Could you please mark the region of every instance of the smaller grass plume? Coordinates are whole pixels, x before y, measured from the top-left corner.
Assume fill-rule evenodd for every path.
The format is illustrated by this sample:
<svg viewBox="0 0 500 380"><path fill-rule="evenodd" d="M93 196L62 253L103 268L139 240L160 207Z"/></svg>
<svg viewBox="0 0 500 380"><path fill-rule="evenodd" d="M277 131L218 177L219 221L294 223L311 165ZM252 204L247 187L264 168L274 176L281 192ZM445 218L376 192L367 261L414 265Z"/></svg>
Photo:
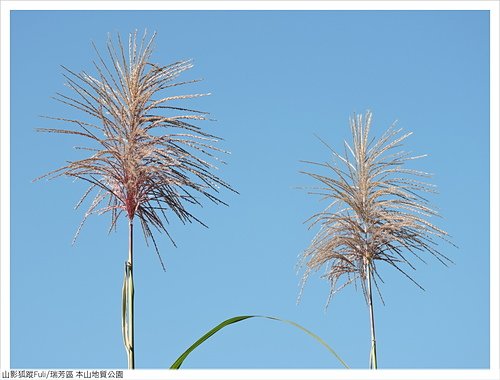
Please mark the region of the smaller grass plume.
<svg viewBox="0 0 500 380"><path fill-rule="evenodd" d="M450 259L440 252L438 241L449 241L447 232L430 222L431 218L439 217L439 213L431 205L425 194L436 193L436 187L420 179L432 177L429 173L407 168L406 163L426 156L417 156L399 149L412 132L403 133L401 128L397 128L395 123L377 140L369 137L373 114L369 111L364 115L355 115L349 120L352 137L352 144L344 142L344 154L339 154L324 142L332 155L334 161L321 163L304 161L327 171L329 175L318 174L314 172L302 172L321 184L310 193L318 195L329 202L325 210L313 215L308 221L311 228L318 225L320 229L308 248L303 252L299 265L306 268L301 282L303 287L311 273L326 268L323 277L331 283L327 305L335 293L350 284L360 282L370 313L372 344L370 367L377 368L372 293L372 283L376 287L383 302L378 283L382 279L377 270L379 264L384 263L394 268L419 287L423 289L408 270L416 270L412 260L424 261L424 255L429 254L445 265L451 263Z"/></svg>

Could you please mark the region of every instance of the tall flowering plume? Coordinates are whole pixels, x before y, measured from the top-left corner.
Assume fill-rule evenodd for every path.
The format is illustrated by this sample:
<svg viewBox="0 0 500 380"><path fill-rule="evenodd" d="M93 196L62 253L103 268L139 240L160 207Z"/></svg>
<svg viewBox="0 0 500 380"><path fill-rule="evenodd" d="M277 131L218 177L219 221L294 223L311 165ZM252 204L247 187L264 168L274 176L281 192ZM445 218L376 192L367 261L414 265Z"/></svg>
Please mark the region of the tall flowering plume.
<svg viewBox="0 0 500 380"><path fill-rule="evenodd" d="M148 40L146 33L139 39L136 32L129 35L127 52L118 34L116 46L110 36L107 45L107 62L94 45L97 57L94 67L97 73L93 76L85 72L77 73L63 66L65 71L66 85L74 92L73 97L58 93L55 99L83 113L86 119L50 118L73 125L75 129L42 128L38 131L74 135L85 138L89 145L77 147L90 153L89 157L72 162L39 178L54 178L65 176L85 181L90 185L77 204L76 209L93 193L93 199L75 235L76 239L86 219L93 214L111 214L110 231L116 228L119 217L123 214L127 217L129 228L129 247L122 292L122 331L129 369L135 368L134 328L133 233L134 219L139 219L146 242L151 238L163 269L165 269L153 233L153 229L167 234L173 242L166 227L169 216L173 214L184 223L194 221L204 224L186 209L186 204L200 204L199 196L204 197L217 204L223 203L217 195L221 187L232 190L228 184L211 172L218 168L210 161L217 160L216 153L228 153L214 146L220 139L202 130L195 122L207 120L207 113L178 106L176 101L196 98L210 94L196 94L174 95L170 91L198 80L178 81L180 74L192 67L191 61L181 61L164 66L151 62L152 50L155 34Z"/></svg>
<svg viewBox="0 0 500 380"><path fill-rule="evenodd" d="M372 112L367 112L365 116L357 115L350 119L350 127L352 135L352 146L344 141L344 155L339 154L327 145L333 156L333 162L318 163L308 162L331 172L331 176L302 172L322 183L314 192L330 203L325 210L314 215L309 220L311 228L319 224L320 229L308 248L303 252L300 264L305 267L303 286L310 274L324 267L326 271L324 276L330 283L329 302L333 294L350 284L360 281L370 312L372 335L372 352L370 358L370 367L376 368L376 358L372 298L372 281L381 295L376 279L383 281L377 271L377 263L385 262L400 272L418 286L421 287L408 272L407 268L415 269L411 259L423 261L422 254L429 253L445 265L452 262L438 250L438 240L448 241L448 233L428 221L427 219L440 216L425 197L425 193L436 193L435 186L420 180L431 175L421 171L409 169L404 166L406 162L426 156L414 156L409 152L396 150L412 132L404 133L393 124L378 140L368 138L372 121Z"/></svg>
<svg viewBox="0 0 500 380"><path fill-rule="evenodd" d="M73 97L58 93L55 99L84 113L86 119L51 118L76 126L72 129L39 128L38 131L74 135L87 139L89 145L76 148L90 152L90 157L72 162L41 177L54 178L64 176L80 179L88 183L89 187L77 205L77 209L91 193L95 195L76 233L75 239L89 215L111 213L110 231L115 228L120 215L124 214L131 222L137 217L140 222L146 241L151 239L160 258L152 228L170 235L166 227L170 215L174 215L184 223L194 221L204 224L186 209L186 204L200 204L198 194L216 203L224 203L216 196L221 187L231 190L231 186L212 173L217 153L228 153L215 146L219 138L202 130L195 122L207 120L207 113L178 106L176 102L204 96L210 94L194 94L176 95L171 92L181 86L193 83L199 80L177 81L180 74L192 67L191 61L181 61L164 66L151 62L155 33L148 39L145 32L141 39L136 32L129 35L127 52L119 35L115 44L110 36L107 43L107 60L93 45L98 56L94 64L96 76L83 72L77 73L63 66L67 85L73 92Z"/></svg>

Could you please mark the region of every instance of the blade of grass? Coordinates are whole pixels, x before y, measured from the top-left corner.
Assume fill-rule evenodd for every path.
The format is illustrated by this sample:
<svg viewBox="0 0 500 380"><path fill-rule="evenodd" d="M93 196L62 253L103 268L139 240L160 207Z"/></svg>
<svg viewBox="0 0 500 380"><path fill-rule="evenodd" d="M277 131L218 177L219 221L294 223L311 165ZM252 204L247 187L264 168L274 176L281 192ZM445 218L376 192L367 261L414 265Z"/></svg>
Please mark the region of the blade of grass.
<svg viewBox="0 0 500 380"><path fill-rule="evenodd" d="M230 318L224 321L206 333L192 345L171 365L170 369L179 369L189 354L195 349L212 336L225 327L238 322L251 318L263 318L286 323L295 327L306 333L325 347L329 352L333 354L336 358L345 368L349 368L348 366L332 348L322 339L320 337L304 327L292 321L282 319L275 317L255 315L248 316L239 316Z"/></svg>

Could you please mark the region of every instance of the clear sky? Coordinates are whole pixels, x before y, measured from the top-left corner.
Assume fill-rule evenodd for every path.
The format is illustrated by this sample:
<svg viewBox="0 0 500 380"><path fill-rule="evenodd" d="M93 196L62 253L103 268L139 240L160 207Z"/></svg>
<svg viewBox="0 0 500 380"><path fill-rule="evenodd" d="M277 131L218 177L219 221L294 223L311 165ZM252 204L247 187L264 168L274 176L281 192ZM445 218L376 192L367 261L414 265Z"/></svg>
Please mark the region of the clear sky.
<svg viewBox="0 0 500 380"><path fill-rule="evenodd" d="M220 145L232 152L218 174L241 193L221 193L229 207L208 204L192 211L211 228L172 222L169 229L179 248L174 248L164 234L158 240L167 271L163 272L153 249L147 247L137 233L135 265L136 307L135 328L137 368L166 368L197 338L224 319L237 315L260 314L290 319L305 326L326 340L352 368L368 368L370 341L368 310L359 289L349 288L336 295L325 312L329 284L317 276L310 279L300 304L296 303L301 275L296 272L297 257L308 245L315 234L302 222L327 205L297 187L315 184L300 172L308 167L299 160L326 161L331 157L314 133L339 150L349 137L348 118L353 112L374 111L373 135L378 137L396 118L403 129L414 132L404 147L417 153L429 153L417 166L436 175L431 181L439 186L440 194L432 199L445 218L436 222L450 233L459 249L444 245L440 249L456 263L448 269L429 256L426 265L417 262L414 276L427 291L423 292L392 268L380 266L385 307L375 298L379 367L384 368L489 368L489 13L478 11L349 11L216 11L95 12L91 11L14 11L11 16L11 366L15 368L125 368L127 364L121 336L120 304L124 262L127 254L127 230L123 218L116 233L107 236L108 217L91 217L74 247L70 242L84 212L72 210L85 186L67 179L31 183L36 177L77 157L78 138L35 133L35 128L60 126L38 115L82 116L50 98L58 91L66 92L60 64L77 71L92 69L92 41L103 50L108 32L158 31L154 61L164 64L191 57L196 65L182 78L205 80L181 91L210 92L214 95L182 104L209 111L215 120L201 125L226 140ZM338 361L313 339L292 327L267 320L249 320L227 328L200 347L185 361L185 368L340 368Z"/></svg>

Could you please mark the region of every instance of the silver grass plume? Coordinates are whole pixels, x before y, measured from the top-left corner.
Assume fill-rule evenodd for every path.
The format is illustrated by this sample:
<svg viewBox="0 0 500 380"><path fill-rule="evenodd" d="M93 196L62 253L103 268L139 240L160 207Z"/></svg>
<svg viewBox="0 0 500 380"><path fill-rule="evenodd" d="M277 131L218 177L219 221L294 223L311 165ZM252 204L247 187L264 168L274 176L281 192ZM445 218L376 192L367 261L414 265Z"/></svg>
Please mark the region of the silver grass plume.
<svg viewBox="0 0 500 380"><path fill-rule="evenodd" d="M123 214L127 217L129 228L129 247L122 292L122 329L129 369L135 368L134 328L133 233L133 222L136 217L140 222L146 242L151 239L163 269L165 269L152 231L165 232L175 246L166 227L171 214L184 223L195 221L205 225L186 208L186 204L201 204L199 197L208 199L217 204L226 204L218 198L219 189L224 188L234 191L229 185L213 173L217 168L213 161L225 163L217 158L217 153L229 153L215 146L219 138L206 132L193 123L206 120L208 113L180 106L176 103L210 94L175 94L171 92L181 86L197 82L197 80L179 81L178 77L193 66L191 61L180 61L164 66L151 62L155 33L148 40L146 31L140 39L136 32L128 36L128 52L118 34L116 45L109 36L107 46L107 59L94 47L97 57L94 63L95 74L91 75L86 72L77 73L63 66L66 85L73 93L73 97L58 93L55 99L80 112L86 118L79 119L48 117L74 127L69 129L41 128L37 131L77 136L85 139L88 145L76 147L90 153L88 157L67 164L36 179L47 178L52 179L64 176L85 181L89 186L77 204L78 209L92 193L93 198L74 237L74 242L87 218L94 214L111 214L110 232L116 228L119 217Z"/></svg>
<svg viewBox="0 0 500 380"><path fill-rule="evenodd" d="M415 270L412 260L416 259L424 262L423 254L429 254L445 265L453 262L439 251L438 240L450 242L448 233L427 220L440 215L424 196L428 193L436 193L436 187L421 180L430 177L430 173L406 168L405 163L425 156L414 156L409 151L397 150L412 133L404 133L394 124L377 140L368 138L372 121L372 113L368 111L365 116L355 115L349 120L352 137L352 144L344 142L344 154L337 153L324 142L333 156L333 161L321 163L305 162L329 171L331 175L323 175L312 172L302 172L321 183L311 194L319 195L329 203L326 209L309 218L310 228L319 225L319 231L300 258L299 265L305 269L302 281L301 293L310 274L324 268L324 277L330 282L330 289L327 306L334 294L348 285L360 281L370 312L372 347L370 354L370 368L377 368L375 333L372 298L372 282L383 301L377 280L383 281L377 270L377 264L386 263L397 270L419 287L423 289L408 272L408 268Z"/></svg>
<svg viewBox="0 0 500 380"><path fill-rule="evenodd" d="M36 179L66 176L85 181L90 185L77 204L76 209L93 193L93 198L75 235L76 239L84 223L91 214L111 214L110 231L116 228L119 217L123 214L131 221L136 217L140 222L146 241L151 239L162 264L153 231L164 232L174 243L166 227L170 216L175 216L183 223L195 221L205 225L186 208L187 203L201 205L198 195L218 204L226 204L217 197L221 188L233 189L211 171L218 169L214 161L225 163L217 158L217 153L228 153L214 145L221 139L204 131L193 123L206 120L208 113L180 106L175 103L211 94L173 94L173 90L200 80L179 81L178 77L193 66L190 60L180 61L164 66L151 62L155 32L149 40L145 31L141 39L136 32L128 36L128 52L118 34L116 45L109 35L107 45L107 61L94 45L97 58L94 62L95 76L83 71L77 73L63 66L66 85L75 94L71 97L58 92L55 99L81 112L85 118L77 119L54 117L50 118L75 127L71 129L39 128L37 131L71 135L84 138L89 145L75 147L90 153L87 158L71 162Z"/></svg>

